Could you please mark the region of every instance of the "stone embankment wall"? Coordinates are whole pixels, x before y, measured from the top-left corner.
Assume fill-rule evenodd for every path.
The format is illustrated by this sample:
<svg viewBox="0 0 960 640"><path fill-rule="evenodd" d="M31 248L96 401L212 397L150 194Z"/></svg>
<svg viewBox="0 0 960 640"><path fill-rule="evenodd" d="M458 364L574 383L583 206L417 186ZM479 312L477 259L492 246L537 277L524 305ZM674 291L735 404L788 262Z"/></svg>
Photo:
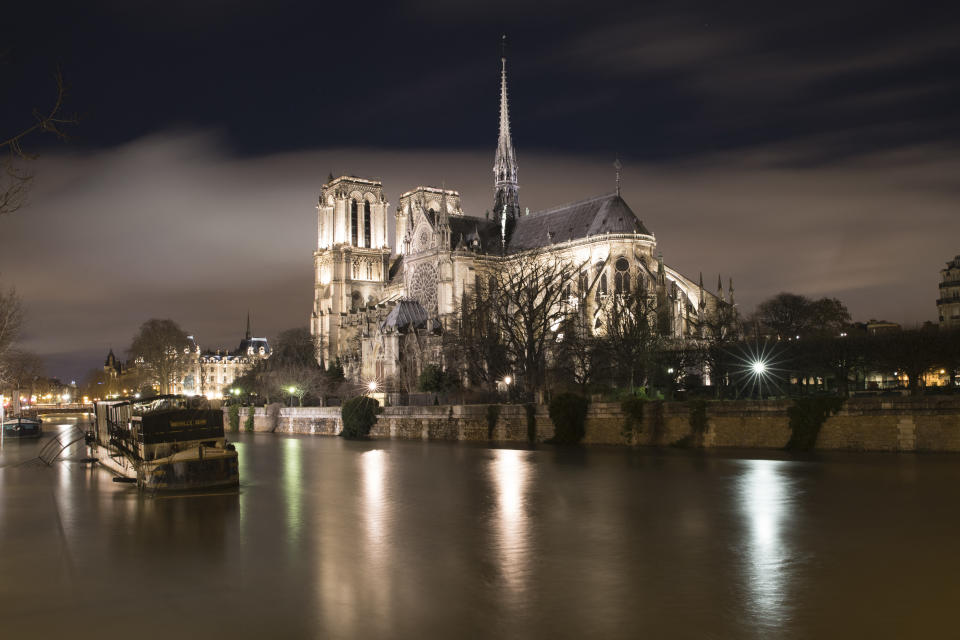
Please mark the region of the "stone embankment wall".
<svg viewBox="0 0 960 640"><path fill-rule="evenodd" d="M593 402L588 409L585 443L651 446L674 444L685 440L688 445L709 447L784 448L791 435L788 411L792 400L760 401L707 402L706 421L697 434L691 419L692 403L651 402L646 404L642 419L631 427L619 403ZM928 398L857 398L848 400L839 411L824 422L816 444L817 449L873 451L960 451L960 397L932 397ZM528 438L526 409L520 405L496 405L492 415L489 405L414 406L385 407L371 433L371 437L400 439L526 442ZM255 410L254 431L335 435L342 429L339 407L286 407L272 405ZM545 406L537 406L535 414L536 440L541 442L553 437L553 426ZM248 408L241 410L241 429L245 423Z"/></svg>

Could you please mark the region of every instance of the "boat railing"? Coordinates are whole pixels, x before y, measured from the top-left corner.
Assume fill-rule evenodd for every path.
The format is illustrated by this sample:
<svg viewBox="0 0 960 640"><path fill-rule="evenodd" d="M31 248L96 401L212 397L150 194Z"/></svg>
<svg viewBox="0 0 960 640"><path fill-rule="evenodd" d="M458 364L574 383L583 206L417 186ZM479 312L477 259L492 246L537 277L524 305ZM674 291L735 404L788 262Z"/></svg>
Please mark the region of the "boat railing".
<svg viewBox="0 0 960 640"><path fill-rule="evenodd" d="M38 458L48 466L51 466L56 459L68 448L75 443L86 438L86 433L75 426L65 433L61 432L58 436L54 437L43 446L38 454Z"/></svg>
<svg viewBox="0 0 960 640"><path fill-rule="evenodd" d="M109 440L109 444L131 459L137 459L136 446L132 430L122 423L114 421L108 417L106 421Z"/></svg>

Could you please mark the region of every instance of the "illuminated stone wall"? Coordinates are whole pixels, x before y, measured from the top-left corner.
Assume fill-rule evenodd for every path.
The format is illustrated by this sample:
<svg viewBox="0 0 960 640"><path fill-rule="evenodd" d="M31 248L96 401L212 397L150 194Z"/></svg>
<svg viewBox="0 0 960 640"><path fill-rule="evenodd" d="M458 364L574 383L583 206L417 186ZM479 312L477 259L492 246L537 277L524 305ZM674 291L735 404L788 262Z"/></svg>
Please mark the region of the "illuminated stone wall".
<svg viewBox="0 0 960 640"><path fill-rule="evenodd" d="M858 398L849 400L839 412L825 421L817 441L817 449L864 451L927 451L960 452L960 398L946 396L925 398ZM499 415L491 435L488 425L488 405L417 406L385 407L371 433L372 437L423 440L527 442L526 414L523 405L499 405ZM708 402L706 432L684 444L712 448L783 449L791 435L787 410L791 401L737 402ZM588 409L585 444L660 446L676 444L692 433L688 403L647 403L641 422L631 429L618 403L593 402ZM341 430L339 407L272 407L258 408L255 414L255 430L335 436ZM536 413L537 441L542 442L552 437L554 429L545 406L538 406ZM245 408L241 415L241 426L246 417Z"/></svg>

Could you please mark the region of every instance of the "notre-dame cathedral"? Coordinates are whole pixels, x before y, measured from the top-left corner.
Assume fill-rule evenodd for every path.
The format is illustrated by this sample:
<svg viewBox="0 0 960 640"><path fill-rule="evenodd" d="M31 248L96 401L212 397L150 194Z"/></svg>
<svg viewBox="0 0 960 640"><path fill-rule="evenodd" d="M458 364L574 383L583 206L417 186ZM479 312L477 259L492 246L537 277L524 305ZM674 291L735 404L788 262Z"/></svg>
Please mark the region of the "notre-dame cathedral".
<svg viewBox="0 0 960 640"><path fill-rule="evenodd" d="M322 188L318 205L318 242L314 257L315 290L310 332L318 338L320 362L328 364L339 358L349 380L382 381L398 374L402 359L401 337L412 330L439 333L457 312L459 300L474 287L478 279L518 257L537 252L586 266L577 283L588 314L601 314L602 299L644 281L666 293L674 338L696 338L703 314L725 299L721 283L716 295L704 290L702 276L697 283L665 265L656 248L656 238L619 195L619 165L615 192L537 212L521 211L517 160L511 137L507 96L506 56L502 54L499 114L499 138L495 154L493 215L474 217L463 212L459 191L422 185L400 195L394 215L396 248L390 247L388 236L388 203L381 181L348 176L331 177ZM727 294L733 303L732 282Z"/></svg>

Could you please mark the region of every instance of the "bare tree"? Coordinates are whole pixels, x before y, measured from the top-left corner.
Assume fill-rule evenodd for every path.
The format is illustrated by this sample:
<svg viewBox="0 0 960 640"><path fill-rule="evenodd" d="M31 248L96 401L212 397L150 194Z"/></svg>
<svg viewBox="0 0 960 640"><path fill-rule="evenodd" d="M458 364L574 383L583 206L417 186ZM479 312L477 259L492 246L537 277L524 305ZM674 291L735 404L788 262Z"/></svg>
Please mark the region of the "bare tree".
<svg viewBox="0 0 960 640"><path fill-rule="evenodd" d="M493 391L497 381L501 379L509 369L505 342L498 325L494 308L497 303L489 285L479 277L474 287L463 295L456 314L457 320L443 332L443 348L445 361L460 372L470 384L484 387L489 391Z"/></svg>
<svg viewBox="0 0 960 640"><path fill-rule="evenodd" d="M813 300L805 296L783 292L759 304L755 314L755 319L766 328L768 333L775 337L786 340L817 335L838 335L850 322L850 315L844 304L835 298L824 298Z"/></svg>
<svg viewBox="0 0 960 640"><path fill-rule="evenodd" d="M161 394L169 393L173 388L175 382L182 378L188 365L188 358L185 352L190 346L188 335L171 319L150 319L141 326L129 349L130 355L136 360L142 361L141 367L150 372L153 383L158 384Z"/></svg>
<svg viewBox="0 0 960 640"><path fill-rule="evenodd" d="M3 162L3 175L0 179L0 217L14 212L24 205L34 176L32 172L23 168L23 164L36 158L24 150L24 140L38 133L49 133L61 139L66 139L65 126L77 122L76 116L65 116L63 112L64 102L67 92L62 76L59 70L54 74L56 94L51 106L43 110L35 108L32 114L33 123L11 133L4 139L0 140L0 152L6 152L6 157ZM6 53L1 53L0 62L6 57Z"/></svg>
<svg viewBox="0 0 960 640"><path fill-rule="evenodd" d="M516 377L519 389L529 397L543 389L545 381L546 357L548 347L556 338L556 333L567 311L564 302L569 283L574 280L582 265L578 265L541 252L532 252L517 257L494 272L493 313L504 341L505 350Z"/></svg>
<svg viewBox="0 0 960 640"><path fill-rule="evenodd" d="M9 386L16 391L14 398L19 398L21 391L26 390L29 395L33 395L38 382L44 374L44 363L38 355L32 352L21 350L10 350L7 355L7 378Z"/></svg>
<svg viewBox="0 0 960 640"><path fill-rule="evenodd" d="M699 325L700 337L697 343L700 358L708 373L719 398L722 387L726 384L729 372L730 350L741 337L742 332L736 307L718 300L715 305L707 306L700 318Z"/></svg>
<svg viewBox="0 0 960 640"><path fill-rule="evenodd" d="M301 407L305 398L314 397L322 402L323 397L337 384L319 365L315 355L319 350L319 337L313 336L307 327L299 327L282 331L273 342L273 349L269 358L256 360L241 376L234 380L234 386L257 393L268 403L274 398L296 397Z"/></svg>
<svg viewBox="0 0 960 640"><path fill-rule="evenodd" d="M629 380L630 388L646 384L658 351L664 346L663 330L665 305L660 305L661 297L641 280L632 291L608 295L603 302L602 327L610 361L614 366L619 378Z"/></svg>
<svg viewBox="0 0 960 640"><path fill-rule="evenodd" d="M5 292L0 291L0 383L6 379L5 373L8 366L7 357L11 347L18 335L23 322L23 311L20 299L12 287Z"/></svg>
<svg viewBox="0 0 960 640"><path fill-rule="evenodd" d="M911 395L921 395L923 387L923 377L942 357L941 337L935 327L931 329L913 329L900 331L876 337L873 341L874 358L876 365L896 370L906 375Z"/></svg>
<svg viewBox="0 0 960 640"><path fill-rule="evenodd" d="M552 368L560 379L573 382L580 387L580 391L585 394L591 384L605 368L608 361L602 338L595 336L581 298L575 308L571 308L561 323L551 353Z"/></svg>

